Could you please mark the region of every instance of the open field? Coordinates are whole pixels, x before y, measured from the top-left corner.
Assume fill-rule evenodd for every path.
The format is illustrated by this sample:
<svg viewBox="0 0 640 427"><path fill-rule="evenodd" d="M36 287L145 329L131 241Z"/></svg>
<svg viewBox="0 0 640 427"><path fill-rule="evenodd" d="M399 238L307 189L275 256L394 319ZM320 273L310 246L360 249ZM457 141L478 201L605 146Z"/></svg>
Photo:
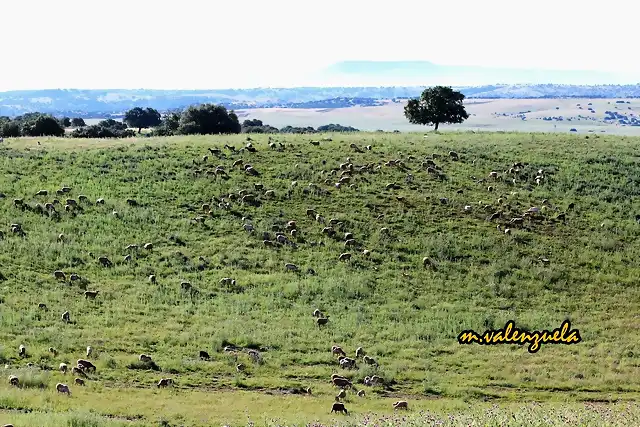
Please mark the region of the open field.
<svg viewBox="0 0 640 427"><path fill-rule="evenodd" d="M640 135L640 126L626 126L604 123L605 111L614 111L636 118L640 111L640 99L629 99L630 104L616 104L616 99L469 99L465 104L470 117L463 125L447 125L440 127L444 130L449 129L487 131L552 132L568 132L574 127L579 133L600 132L622 135ZM327 110L295 109L272 109L238 110L241 119L259 119L278 128L288 125L295 126L311 126L316 127L331 123L337 123L371 131L379 130L424 131L431 128L409 124L403 114L404 103L390 103L377 107L357 107ZM564 120L543 121L543 117L559 117L563 116ZM523 112L527 112L523 121L519 114ZM595 114L588 111L589 106L595 109Z"/></svg>
<svg viewBox="0 0 640 427"><path fill-rule="evenodd" d="M231 152L224 144L241 148L247 135L97 140L42 138L6 139L0 148L0 231L0 362L7 365L0 389L0 422L17 425L130 426L175 426L246 425L249 419L258 425L321 423L391 425L433 425L437 416L447 425L522 425L526 418L534 425L638 425L640 388L640 288L636 285L640 272L640 163L637 152L640 138L605 135L444 132L440 134L392 134L314 135L313 139L333 138L314 147L308 136L271 135L284 149L269 149L267 136L252 135L257 152ZM520 329L552 330L569 318L583 339L576 345L544 344L534 355L521 345L458 345L460 331L500 328L511 318ZM329 413L338 389L329 382L334 372L348 376L364 398L347 389L348 416ZM94 351L88 358L98 367L82 387L73 383L74 376L57 371L61 361L73 367L89 345ZM356 369L342 369L330 350L339 344L351 358L360 345L380 364L377 369L358 360ZM334 185L346 169L347 157L353 165L350 182ZM228 197L243 190L256 196L258 203ZM406 399L410 411L393 413L392 402ZM330 318L321 328L312 314L317 307ZM366 386L363 379L374 374L385 379L382 385ZM250 163L261 175L251 176L233 163ZM70 385L71 396L55 393L58 381ZM37 208L60 198L55 213ZM171 377L175 385L157 389L159 379ZM259 349L260 363L250 360L247 349ZM220 164L229 177L207 174ZM306 215L312 207L325 219L324 223ZM333 217L335 237L322 233ZM85 298L84 290L100 290L95 300ZM106 255L114 264L104 268L97 259ZM139 363L139 354L151 355L154 363ZM63 208L67 197L78 201L78 207ZM284 232L285 244L275 243L277 230ZM17 375L21 385L10 386L8 375ZM517 174L507 172L515 162L523 162ZM287 221L296 221L296 237L287 228ZM397 158L409 169L384 163ZM235 353L222 350L231 344L243 348ZM296 263L300 271L287 271L285 263ZM426 170L425 159L434 161L436 170ZM345 251L353 255L347 262L337 260ZM63 281L53 277L56 269L66 273ZM19 344L26 345L26 358L18 355ZM208 351L211 360L200 360L200 350ZM537 214L523 214L533 206L541 209ZM345 248L346 232L355 240ZM352 143L372 150L354 151ZM448 155L452 149L460 155L458 161ZM65 185L71 192L55 195ZM60 319L69 310L70 323Z"/></svg>

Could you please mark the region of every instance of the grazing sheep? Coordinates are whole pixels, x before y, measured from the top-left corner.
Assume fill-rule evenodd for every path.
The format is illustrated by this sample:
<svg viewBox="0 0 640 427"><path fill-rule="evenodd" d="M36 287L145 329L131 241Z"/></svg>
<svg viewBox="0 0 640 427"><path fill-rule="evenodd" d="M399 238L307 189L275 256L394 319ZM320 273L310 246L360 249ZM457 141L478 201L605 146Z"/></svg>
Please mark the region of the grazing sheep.
<svg viewBox="0 0 640 427"><path fill-rule="evenodd" d="M345 389L341 389L339 393L335 396L340 399L344 399L346 396L346 391Z"/></svg>
<svg viewBox="0 0 640 427"><path fill-rule="evenodd" d="M124 262L130 262L132 259L131 255L126 255L123 259Z"/></svg>
<svg viewBox="0 0 640 427"><path fill-rule="evenodd" d="M428 257L424 257L422 261L424 269L425 268L432 266L433 264L432 260Z"/></svg>
<svg viewBox="0 0 640 427"><path fill-rule="evenodd" d="M64 272L58 270L53 272L54 276L54 277L59 280L63 280L66 281L66 276Z"/></svg>
<svg viewBox="0 0 640 427"><path fill-rule="evenodd" d="M315 309L313 313L313 316L317 318L322 317L324 317L322 313L319 309Z"/></svg>
<svg viewBox="0 0 640 427"><path fill-rule="evenodd" d="M343 356L339 357L339 362L340 366L344 369L354 369L356 366L356 360L354 359Z"/></svg>
<svg viewBox="0 0 640 427"><path fill-rule="evenodd" d="M153 244L151 243L147 243L143 246L145 250L152 250L153 248Z"/></svg>
<svg viewBox="0 0 640 427"><path fill-rule="evenodd" d="M459 158L458 154L454 151L449 151L449 155L452 159L457 160Z"/></svg>
<svg viewBox="0 0 640 427"><path fill-rule="evenodd" d="M140 354L139 357L139 361L147 363L152 362L152 357L144 354Z"/></svg>
<svg viewBox="0 0 640 427"><path fill-rule="evenodd" d="M363 355L363 361L365 364L378 366L378 365L377 361L373 358L365 355L364 357Z"/></svg>
<svg viewBox="0 0 640 427"><path fill-rule="evenodd" d="M49 347L48 351L53 354L54 357L57 356L58 352L55 348L51 347Z"/></svg>
<svg viewBox="0 0 640 427"><path fill-rule="evenodd" d="M348 414L347 410L343 403L341 403L335 402L334 404L333 402L331 413L336 412L336 413L341 412L345 414L345 415L349 415Z"/></svg>
<svg viewBox="0 0 640 427"><path fill-rule="evenodd" d="M296 265L291 263L287 263L286 265L285 263L285 268L289 271L298 271L299 269L300 268Z"/></svg>
<svg viewBox="0 0 640 427"><path fill-rule="evenodd" d="M85 385L85 381L81 378L75 378L74 380L74 384L78 385L83 386Z"/></svg>
<svg viewBox="0 0 640 427"><path fill-rule="evenodd" d="M384 382L383 378L380 377L376 375L375 375L371 377L370 381L370 385L383 384Z"/></svg>
<svg viewBox="0 0 640 427"><path fill-rule="evenodd" d="M319 327L327 324L329 320L328 316L324 318L318 318L317 317L316 322Z"/></svg>
<svg viewBox="0 0 640 427"><path fill-rule="evenodd" d="M346 354L341 347L337 346L333 345L335 346L332 346L332 354L338 354L336 355L346 356Z"/></svg>
<svg viewBox="0 0 640 427"><path fill-rule="evenodd" d="M363 249L362 255L366 257L369 257L371 254L370 250L365 249L364 251Z"/></svg>
<svg viewBox="0 0 640 427"><path fill-rule="evenodd" d="M329 226L330 227L325 227L322 229L322 233L331 236L335 234L335 230L333 228Z"/></svg>
<svg viewBox="0 0 640 427"><path fill-rule="evenodd" d="M241 364L237 364L236 367L237 372L243 372L245 369L245 365L244 365L240 363Z"/></svg>
<svg viewBox="0 0 640 427"><path fill-rule="evenodd" d="M341 253L339 257L339 261L347 261L351 259L351 253Z"/></svg>
<svg viewBox="0 0 640 427"><path fill-rule="evenodd" d="M19 385L19 379L17 376L13 375L12 374L9 378L9 381L10 385L17 386Z"/></svg>
<svg viewBox="0 0 640 427"><path fill-rule="evenodd" d="M98 262L103 266L106 267L110 267L114 264L105 256L102 256L98 258Z"/></svg>
<svg viewBox="0 0 640 427"><path fill-rule="evenodd" d="M92 355L92 350L93 350L91 346L87 346L86 351L86 357L90 357L91 353Z"/></svg>
<svg viewBox="0 0 640 427"><path fill-rule="evenodd" d="M85 195L79 195L78 198L79 201L85 203L89 202L88 201L88 197Z"/></svg>
<svg viewBox="0 0 640 427"><path fill-rule="evenodd" d="M402 408L403 409L407 410L408 408L408 403L405 401L398 401L392 404L395 410Z"/></svg>
<svg viewBox="0 0 640 427"><path fill-rule="evenodd" d="M153 275L153 274L149 276L148 279L150 283L155 284L157 283L157 279L155 275Z"/></svg>
<svg viewBox="0 0 640 427"><path fill-rule="evenodd" d="M261 358L261 357L260 353L256 350L251 349L247 351L247 352L249 356L253 361L257 363L260 362Z"/></svg>
<svg viewBox="0 0 640 427"><path fill-rule="evenodd" d="M97 291L85 291L84 294L86 299L95 299L99 292L99 291L95 290Z"/></svg>
<svg viewBox="0 0 640 427"><path fill-rule="evenodd" d="M336 378L345 379L343 380L348 380L347 378L341 375L337 374L333 374L331 375L331 379L332 383Z"/></svg>
<svg viewBox="0 0 640 427"><path fill-rule="evenodd" d="M48 191L46 190L41 190L36 193L35 192L35 196L46 196L48 195Z"/></svg>
<svg viewBox="0 0 640 427"><path fill-rule="evenodd" d="M38 308L46 311L47 309L48 311L47 305L43 303L39 303L38 306Z"/></svg>
<svg viewBox="0 0 640 427"><path fill-rule="evenodd" d="M95 372L96 370L96 366L89 361L87 360L82 359L78 359L77 362L77 366L84 371L91 371Z"/></svg>
<svg viewBox="0 0 640 427"><path fill-rule="evenodd" d="M19 356L24 357L26 356L26 348L22 343L19 347Z"/></svg>
<svg viewBox="0 0 640 427"><path fill-rule="evenodd" d="M132 199L127 199L126 201L128 205L133 206L137 206L138 204L136 200Z"/></svg>
<svg viewBox="0 0 640 427"><path fill-rule="evenodd" d="M62 233L60 233L57 238L57 241L61 243L63 243L65 240L65 235Z"/></svg>
<svg viewBox="0 0 640 427"><path fill-rule="evenodd" d="M157 388L164 387L166 387L173 384L173 380L170 378L162 378L157 384Z"/></svg>
<svg viewBox="0 0 640 427"><path fill-rule="evenodd" d="M199 358L203 360L208 360L210 359L210 355L206 351L200 350L199 353Z"/></svg>
<svg viewBox="0 0 640 427"><path fill-rule="evenodd" d="M68 386L64 384L60 383L57 383L56 386L56 390L60 393L66 393L69 395L71 394Z"/></svg>
<svg viewBox="0 0 640 427"><path fill-rule="evenodd" d="M60 363L59 368L60 371L64 374L66 374L68 370L68 365L65 363Z"/></svg>
<svg viewBox="0 0 640 427"><path fill-rule="evenodd" d="M62 315L61 317L64 322L70 322L70 315L69 311L65 311Z"/></svg>
<svg viewBox="0 0 640 427"><path fill-rule="evenodd" d="M344 245L345 247L352 246L356 245L356 240L354 239L350 239L346 241L345 241Z"/></svg>
<svg viewBox="0 0 640 427"><path fill-rule="evenodd" d="M103 198L99 198L96 200L96 204L100 204L104 205L105 204L105 200Z"/></svg>
<svg viewBox="0 0 640 427"><path fill-rule="evenodd" d="M365 356L366 354L363 348L362 347L358 347L356 350L356 358L359 358Z"/></svg>

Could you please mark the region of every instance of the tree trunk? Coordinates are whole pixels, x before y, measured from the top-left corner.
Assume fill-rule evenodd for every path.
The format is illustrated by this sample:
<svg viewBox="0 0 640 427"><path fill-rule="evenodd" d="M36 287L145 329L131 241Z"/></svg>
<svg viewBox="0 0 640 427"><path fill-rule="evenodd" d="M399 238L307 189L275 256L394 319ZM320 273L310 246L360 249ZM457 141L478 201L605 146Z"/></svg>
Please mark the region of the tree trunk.
<svg viewBox="0 0 640 427"><path fill-rule="evenodd" d="M435 129L433 130L437 132L438 130L439 124L437 121L435 124Z"/></svg>

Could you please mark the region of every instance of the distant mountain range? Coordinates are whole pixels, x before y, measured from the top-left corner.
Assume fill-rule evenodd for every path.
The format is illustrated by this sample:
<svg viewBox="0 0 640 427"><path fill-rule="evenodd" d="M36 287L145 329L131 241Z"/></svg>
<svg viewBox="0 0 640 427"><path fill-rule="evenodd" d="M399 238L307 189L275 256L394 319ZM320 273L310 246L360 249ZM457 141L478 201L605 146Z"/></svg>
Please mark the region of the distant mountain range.
<svg viewBox="0 0 640 427"><path fill-rule="evenodd" d="M404 102L407 98L419 96L425 86L404 86L400 87L321 87L191 90L117 90L87 90L65 89L0 92L0 116L13 116L36 111L73 117L98 118L121 115L125 111L136 106L153 108L163 111L183 108L192 104L209 103L221 104L235 110L258 108L302 108L325 109L379 105L385 102ZM630 85L593 85L589 86L546 84L501 84L472 87L453 87L471 98L517 98L522 99L543 98L640 98L640 84Z"/></svg>

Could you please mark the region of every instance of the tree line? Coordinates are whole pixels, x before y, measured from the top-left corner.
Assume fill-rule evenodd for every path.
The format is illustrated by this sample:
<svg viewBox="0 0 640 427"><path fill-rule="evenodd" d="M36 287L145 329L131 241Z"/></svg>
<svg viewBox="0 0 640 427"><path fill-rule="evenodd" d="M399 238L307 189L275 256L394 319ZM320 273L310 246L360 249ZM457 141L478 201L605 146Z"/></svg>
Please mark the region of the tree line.
<svg viewBox="0 0 640 427"><path fill-rule="evenodd" d="M38 136L64 136L67 128L75 128L68 135L73 138L127 138L140 134L143 128L150 129L149 136L160 136L206 134L271 133L306 133L329 132L358 132L356 128L334 124L325 125L317 128L287 126L280 129L266 124L256 119L246 120L241 124L234 110L228 111L223 105L208 104L192 105L182 111L176 110L167 112L163 115L155 109L136 107L126 111L122 122L112 119L105 119L96 124L87 126L83 118L57 118L49 114L34 112L12 118L0 116L0 136L7 137Z"/></svg>
<svg viewBox="0 0 640 427"><path fill-rule="evenodd" d="M0 117L0 136L7 137L32 136L61 136L66 135L65 128L75 127L70 136L76 138L122 138L135 136L136 132L140 135L142 128L151 128L150 136L192 135L198 134L281 133L352 132L357 132L357 129L336 124L321 126L317 129L310 127L297 127L287 126L280 129L264 124L260 119L246 120L241 124L237 115L233 110L229 111L224 106L209 103L190 106L182 111L170 111L163 115L153 108L136 107L127 111L122 122L111 119L104 120L95 125L87 126L82 118L56 118L48 114L30 113L11 119L7 117ZM411 124L434 125L437 132L440 124L456 124L464 122L469 116L464 107L464 94L449 87L437 86L424 90L419 98L410 99L405 106L404 115Z"/></svg>

